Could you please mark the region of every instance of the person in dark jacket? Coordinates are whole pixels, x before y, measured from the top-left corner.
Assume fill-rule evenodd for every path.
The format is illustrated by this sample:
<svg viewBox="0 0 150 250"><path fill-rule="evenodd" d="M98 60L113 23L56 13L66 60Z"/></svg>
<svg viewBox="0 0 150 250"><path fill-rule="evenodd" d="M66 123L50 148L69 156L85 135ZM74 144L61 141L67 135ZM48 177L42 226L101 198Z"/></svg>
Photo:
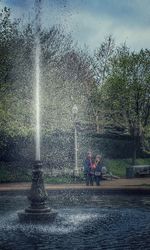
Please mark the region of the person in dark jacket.
<svg viewBox="0 0 150 250"><path fill-rule="evenodd" d="M84 162L84 173L86 184L87 186L92 185L93 185L94 173L94 171L92 169L92 153L89 151L87 154L87 156Z"/></svg>
<svg viewBox="0 0 150 250"><path fill-rule="evenodd" d="M100 185L100 181L102 176L102 166L103 168L102 161L102 157L99 155L96 156L95 164L96 168L95 169L95 177L96 185L99 186Z"/></svg>

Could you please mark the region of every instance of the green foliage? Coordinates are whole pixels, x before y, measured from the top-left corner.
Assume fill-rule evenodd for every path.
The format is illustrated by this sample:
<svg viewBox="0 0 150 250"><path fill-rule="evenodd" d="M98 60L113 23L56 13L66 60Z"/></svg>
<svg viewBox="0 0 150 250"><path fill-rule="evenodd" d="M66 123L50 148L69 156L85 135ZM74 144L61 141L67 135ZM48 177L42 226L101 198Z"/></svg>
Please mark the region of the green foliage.
<svg viewBox="0 0 150 250"><path fill-rule="evenodd" d="M136 164L139 165L150 165L150 159L149 158L145 159L141 159L143 158L139 159L136 159Z"/></svg>
<svg viewBox="0 0 150 250"><path fill-rule="evenodd" d="M10 163L1 162L0 167L0 183L4 183L11 182L9 183L18 182L31 182L31 171L29 171L25 168L14 166L14 164Z"/></svg>
<svg viewBox="0 0 150 250"><path fill-rule="evenodd" d="M144 149L147 144L147 139L148 133L150 126L150 65L150 51L146 49L139 52L130 52L126 46L123 46L117 50L115 55L112 61L112 69L111 73L106 82L102 88L102 97L104 101L105 117L106 123L113 128L113 126L117 130L122 129L122 133L130 134L134 140L134 152L133 159L135 160L136 155L136 151L140 149L141 146Z"/></svg>
<svg viewBox="0 0 150 250"><path fill-rule="evenodd" d="M110 110L110 114L112 118L114 123L126 128L132 134L141 134L143 129L148 125L150 117L150 97L149 99L150 93L150 50L142 50L138 53L134 52L130 53L127 47L123 47L117 50L116 55L113 60L112 65L112 72L106 83L104 87L104 98L106 98L106 106Z"/></svg>

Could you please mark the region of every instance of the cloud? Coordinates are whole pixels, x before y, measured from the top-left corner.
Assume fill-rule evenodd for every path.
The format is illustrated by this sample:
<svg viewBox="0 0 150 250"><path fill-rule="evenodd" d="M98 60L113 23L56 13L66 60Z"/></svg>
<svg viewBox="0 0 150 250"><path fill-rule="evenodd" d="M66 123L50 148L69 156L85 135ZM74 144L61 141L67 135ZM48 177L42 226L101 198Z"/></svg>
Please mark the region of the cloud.
<svg viewBox="0 0 150 250"><path fill-rule="evenodd" d="M33 12L33 2L35 1L25 0L26 1L20 0L1 0L0 3L0 7L1 9L5 7L6 5L9 9L10 7L11 13L11 18L13 19L17 18L15 19L21 18L27 20L29 18L30 14L29 12Z"/></svg>
<svg viewBox="0 0 150 250"><path fill-rule="evenodd" d="M68 31L70 31L75 39L75 40L79 40L80 44L87 44L91 49L95 48L100 45L100 44L104 39L107 36L111 34L115 39L117 43L118 44L123 43L126 41L129 47L133 50L138 50L142 48L147 47L148 49L150 42L150 27L148 26L143 27L143 25L133 25L127 22L122 21L118 22L119 21L115 18L111 16L105 14L101 15L94 15L89 12L84 11L77 13L75 11L69 21L69 27Z"/></svg>
<svg viewBox="0 0 150 250"><path fill-rule="evenodd" d="M2 10L4 7L5 6L7 5L3 2L5 1L0 1L0 9Z"/></svg>
<svg viewBox="0 0 150 250"><path fill-rule="evenodd" d="M43 26L49 27L55 24L62 24L67 32L70 32L75 40L77 40L82 47L86 43L90 48L91 50L95 49L104 39L107 35L111 34L115 39L118 44L122 43L126 41L128 46L133 50L138 50L142 48L148 48L150 43L150 17L149 19L150 7L149 0L106 0L75 0L77 1L69 0L43 0L42 3L43 3L42 20ZM0 7L6 3L12 8L13 17L22 17L24 13L24 17L28 18L30 12L33 17L33 7L34 1L28 0L2 0L0 3Z"/></svg>
<svg viewBox="0 0 150 250"><path fill-rule="evenodd" d="M80 4L82 12L83 11L84 11L92 13L97 16L100 15L106 14L110 17L122 22L131 23L136 25L137 23L140 25L149 25L150 23L149 15L150 11L150 4L149 0L100 0L96 0L89 2L89 0L84 0L80 2L84 3L82 5Z"/></svg>

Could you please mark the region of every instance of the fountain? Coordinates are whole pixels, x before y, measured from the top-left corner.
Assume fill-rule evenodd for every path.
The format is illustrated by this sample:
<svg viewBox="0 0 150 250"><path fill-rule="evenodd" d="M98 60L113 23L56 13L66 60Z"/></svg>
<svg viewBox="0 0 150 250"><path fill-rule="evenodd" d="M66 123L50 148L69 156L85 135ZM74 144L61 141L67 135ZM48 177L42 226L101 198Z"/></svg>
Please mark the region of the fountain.
<svg viewBox="0 0 150 250"><path fill-rule="evenodd" d="M35 40L35 71L36 93L36 101L35 99L36 107L36 135L35 139L36 145L36 154L35 159L36 159L33 167L32 176L32 183L30 193L28 197L28 198L30 202L30 207L26 209L22 212L19 212L18 214L20 222L32 222L36 223L43 222L53 222L57 214L57 212L51 209L47 206L47 201L48 197L47 193L45 189L43 177L42 163L40 160L40 57L41 51L40 44L40 40L41 22L40 18L41 10L41 0L35 0L36 19Z"/></svg>
<svg viewBox="0 0 150 250"><path fill-rule="evenodd" d="M36 25L35 48L35 55L36 109L36 155L32 175L32 183L30 192L28 198L30 206L24 210L27 206L24 191L20 190L11 191L11 184L8 189L0 191L0 249L5 250L24 250L28 249L32 250L37 249L53 250L62 249L68 250L73 249L78 249L83 250L87 249L104 250L108 249L112 250L139 249L150 250L150 198L149 194L142 195L134 192L134 194L119 190L117 195L117 191L98 189L61 189L49 190L50 195L49 200L44 185L42 164L40 155L40 74L40 56L41 52L40 45L40 0L36 0ZM17 214L18 210L22 211ZM20 222L18 221L18 215Z"/></svg>

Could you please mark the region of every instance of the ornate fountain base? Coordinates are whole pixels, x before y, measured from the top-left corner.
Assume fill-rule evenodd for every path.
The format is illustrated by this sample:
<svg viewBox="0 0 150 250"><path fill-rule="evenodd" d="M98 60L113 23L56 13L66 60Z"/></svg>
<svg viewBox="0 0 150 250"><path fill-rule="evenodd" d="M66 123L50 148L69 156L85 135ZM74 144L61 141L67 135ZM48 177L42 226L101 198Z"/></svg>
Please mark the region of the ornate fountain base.
<svg viewBox="0 0 150 250"><path fill-rule="evenodd" d="M30 193L28 197L28 198L30 202L30 207L26 209L25 210L25 211L18 212L19 221L23 223L51 223L55 220L57 213L55 210L53 210L47 206L47 200L48 196L44 186L43 175L42 164L40 161L36 161L34 165L33 171L32 174L32 183Z"/></svg>

